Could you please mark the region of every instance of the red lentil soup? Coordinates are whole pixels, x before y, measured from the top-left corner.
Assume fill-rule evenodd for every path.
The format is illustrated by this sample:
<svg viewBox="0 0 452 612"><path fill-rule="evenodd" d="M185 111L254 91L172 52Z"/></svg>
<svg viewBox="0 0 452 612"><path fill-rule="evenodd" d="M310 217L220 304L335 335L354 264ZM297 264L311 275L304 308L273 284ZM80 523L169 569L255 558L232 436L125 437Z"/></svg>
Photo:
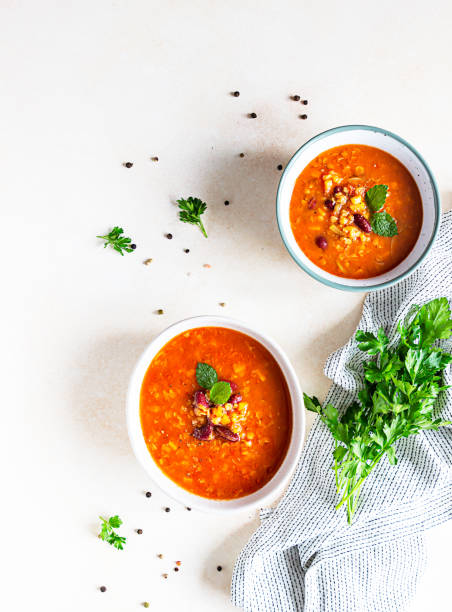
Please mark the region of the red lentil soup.
<svg viewBox="0 0 452 612"><path fill-rule="evenodd" d="M415 245L421 229L423 216L421 196L413 178L404 165L385 151L365 145L345 145L330 149L320 154L307 165L296 181L290 204L290 220L293 233L298 245L310 260L325 271L338 276L357 279L374 277L392 269L405 259ZM391 237L376 234L371 228L372 214L366 202L366 192L375 185L387 185L388 189L384 209L396 221L398 234Z"/></svg>
<svg viewBox="0 0 452 612"><path fill-rule="evenodd" d="M219 327L200 327L181 333L166 344L153 359L145 375L141 388L140 409L142 431L150 453L161 470L174 482L190 492L206 498L222 500L237 498L250 494L263 487L277 471L286 454L292 430L292 411L287 385L278 364L268 350L251 337L233 330ZM196 439L193 427L200 424L197 419L202 418L193 403L193 397L197 397L199 385L196 379L196 367L198 362L210 364L218 373L218 379L229 381L233 390L239 390L235 397L242 401L221 414L215 415L220 406L211 409L213 421L231 428L226 430L239 440L234 442L220 437L204 440Z"/></svg>

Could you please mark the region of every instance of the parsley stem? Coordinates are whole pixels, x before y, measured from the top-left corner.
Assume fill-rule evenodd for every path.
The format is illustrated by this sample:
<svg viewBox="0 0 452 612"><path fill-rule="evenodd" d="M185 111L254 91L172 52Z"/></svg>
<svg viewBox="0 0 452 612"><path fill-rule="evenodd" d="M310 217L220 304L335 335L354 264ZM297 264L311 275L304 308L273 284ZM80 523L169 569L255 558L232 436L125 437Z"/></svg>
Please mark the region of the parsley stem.
<svg viewBox="0 0 452 612"><path fill-rule="evenodd" d="M336 507L338 510L353 494L363 483L367 477L381 459L385 452L384 449L376 458L370 467L366 475L361 477L357 483L347 495L342 498L342 499Z"/></svg>
<svg viewBox="0 0 452 612"><path fill-rule="evenodd" d="M202 222L200 218L199 220L199 226L203 234L206 238L208 237L206 231Z"/></svg>

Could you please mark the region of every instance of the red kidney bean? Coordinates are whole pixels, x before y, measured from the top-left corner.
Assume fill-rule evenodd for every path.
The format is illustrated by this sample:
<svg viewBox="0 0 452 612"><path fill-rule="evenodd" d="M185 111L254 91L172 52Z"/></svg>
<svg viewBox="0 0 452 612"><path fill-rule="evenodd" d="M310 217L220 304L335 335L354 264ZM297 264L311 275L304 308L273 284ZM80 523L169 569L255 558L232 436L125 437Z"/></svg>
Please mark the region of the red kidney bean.
<svg viewBox="0 0 452 612"><path fill-rule="evenodd" d="M229 380L225 380L220 382L226 382L230 385L232 394L233 393L235 393L238 391L238 387L237 383L234 382Z"/></svg>
<svg viewBox="0 0 452 612"><path fill-rule="evenodd" d="M323 250L324 250L327 248L328 244L326 239L322 236L318 236L315 240L315 244L320 248Z"/></svg>
<svg viewBox="0 0 452 612"><path fill-rule="evenodd" d="M211 439L213 431L213 425L209 418L204 426L197 428L194 429L193 433L193 437L194 437L199 440L203 441Z"/></svg>
<svg viewBox="0 0 452 612"><path fill-rule="evenodd" d="M193 403L195 407L207 408L208 410L209 406L209 403L205 394L203 391L196 391L194 395Z"/></svg>
<svg viewBox="0 0 452 612"><path fill-rule="evenodd" d="M229 400L229 403L234 404L240 403L242 401L242 397L241 394L237 393L231 396Z"/></svg>
<svg viewBox="0 0 452 612"><path fill-rule="evenodd" d="M333 194L335 195L339 193L342 193L342 186L336 185L333 189Z"/></svg>
<svg viewBox="0 0 452 612"><path fill-rule="evenodd" d="M334 210L335 204L332 199L326 199L324 202L325 206L330 210Z"/></svg>
<svg viewBox="0 0 452 612"><path fill-rule="evenodd" d="M308 209L315 209L317 207L317 203L316 199L312 197L308 202Z"/></svg>
<svg viewBox="0 0 452 612"><path fill-rule="evenodd" d="M232 442L236 442L240 440L240 435L233 432L228 428L224 426L219 425L215 425L217 426L214 426L214 430L217 435L227 440Z"/></svg>
<svg viewBox="0 0 452 612"><path fill-rule="evenodd" d="M367 233L371 232L371 226L369 222L363 215L359 214L354 214L354 223L363 231Z"/></svg>

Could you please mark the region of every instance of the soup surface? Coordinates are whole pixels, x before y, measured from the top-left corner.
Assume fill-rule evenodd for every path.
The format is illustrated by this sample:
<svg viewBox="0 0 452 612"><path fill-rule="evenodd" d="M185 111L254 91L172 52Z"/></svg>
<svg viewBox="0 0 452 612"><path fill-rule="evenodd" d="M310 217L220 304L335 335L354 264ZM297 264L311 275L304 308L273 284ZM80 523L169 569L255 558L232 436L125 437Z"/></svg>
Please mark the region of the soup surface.
<svg viewBox="0 0 452 612"><path fill-rule="evenodd" d="M272 355L259 343L245 334L221 327L203 327L186 331L169 341L152 360L142 383L140 406L142 430L148 448L154 460L164 473L184 489L201 496L213 499L233 499L252 493L266 484L277 471L287 451L292 427L292 416L289 394L282 372ZM226 429L239 441L230 441L219 436L201 440L197 438L200 414L193 406L193 399L199 392L196 367L199 362L212 366L218 374L218 379L229 381L241 401L217 417L216 411L223 407L210 408L217 430ZM222 426L225 422L231 430Z"/></svg>
<svg viewBox="0 0 452 612"><path fill-rule="evenodd" d="M300 248L310 260L325 271L338 276L356 279L374 277L395 267L409 254L416 242L421 229L423 215L421 198L416 183L407 169L395 158L386 152L376 148L363 145L347 145L326 150L310 162L297 179L290 203L290 218L293 234ZM373 218L377 211L369 208L367 191L376 185L387 186L387 196L379 216L388 214L395 220L397 235L380 235L375 233Z"/></svg>

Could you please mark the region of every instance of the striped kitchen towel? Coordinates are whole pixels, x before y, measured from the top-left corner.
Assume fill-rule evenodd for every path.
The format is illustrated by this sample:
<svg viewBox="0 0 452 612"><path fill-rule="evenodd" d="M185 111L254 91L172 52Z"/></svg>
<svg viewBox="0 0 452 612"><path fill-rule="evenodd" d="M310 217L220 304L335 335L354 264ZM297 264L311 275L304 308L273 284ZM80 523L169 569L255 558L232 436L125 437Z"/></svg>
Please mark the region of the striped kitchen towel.
<svg viewBox="0 0 452 612"><path fill-rule="evenodd" d="M248 611L273 612L398 612L406 609L426 564L422 531L452 518L452 426L400 440L396 446L398 466L390 466L386 457L367 479L351 527L347 523L344 507L336 511L337 496L332 465L333 438L324 424L317 417L288 490L278 507L261 511L261 525L240 554L234 570L232 582L232 602ZM452 300L452 211L444 215L439 235L431 252L416 272L395 286L367 295L358 328L375 332L381 325L393 338L397 321L404 318L412 304L422 304L434 298L444 296ZM334 382L326 400L339 407L349 403L361 385L360 364L366 358L353 339L329 357L324 372ZM448 389L439 399L437 409L443 419L452 419L452 389ZM444 383L452 385L452 372L449 364ZM446 341L443 348L452 352L452 342Z"/></svg>

